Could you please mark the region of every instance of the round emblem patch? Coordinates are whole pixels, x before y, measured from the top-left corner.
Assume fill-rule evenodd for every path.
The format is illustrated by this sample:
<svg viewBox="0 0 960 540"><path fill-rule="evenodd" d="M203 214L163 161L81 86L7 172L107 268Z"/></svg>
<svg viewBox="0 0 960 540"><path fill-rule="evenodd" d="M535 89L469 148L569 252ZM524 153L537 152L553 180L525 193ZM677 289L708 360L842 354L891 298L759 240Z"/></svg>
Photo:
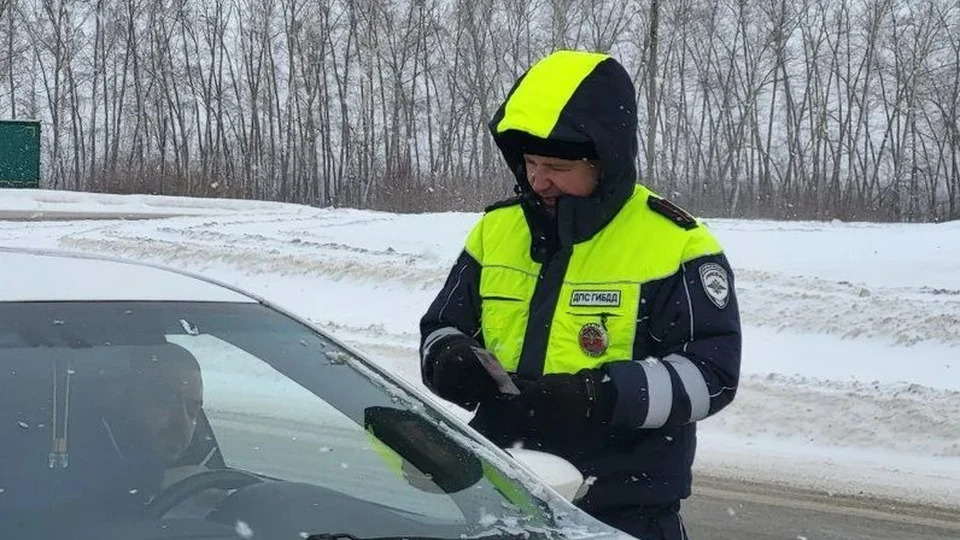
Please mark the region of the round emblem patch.
<svg viewBox="0 0 960 540"><path fill-rule="evenodd" d="M607 349L609 342L609 336L606 330L600 324L594 323L586 323L580 330L578 338L579 344L581 348L587 355L595 357L602 355Z"/></svg>
<svg viewBox="0 0 960 540"><path fill-rule="evenodd" d="M726 307L729 299L729 278L725 269L717 263L708 263L701 266L699 270L702 285L708 297L718 308L722 309Z"/></svg>

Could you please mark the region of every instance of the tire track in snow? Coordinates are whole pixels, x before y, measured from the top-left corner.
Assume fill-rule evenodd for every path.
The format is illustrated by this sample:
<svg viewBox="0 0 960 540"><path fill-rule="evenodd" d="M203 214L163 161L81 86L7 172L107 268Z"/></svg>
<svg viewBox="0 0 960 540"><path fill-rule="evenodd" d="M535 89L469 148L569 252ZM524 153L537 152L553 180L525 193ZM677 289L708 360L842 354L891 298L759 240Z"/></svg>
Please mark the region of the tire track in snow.
<svg viewBox="0 0 960 540"><path fill-rule="evenodd" d="M873 287L842 281L832 281L810 276L788 276L783 274L742 269L738 274L737 290L743 321L748 324L804 333L833 335L848 339L863 338L878 338L895 345L907 346L926 341L933 341L960 347L960 292L926 287Z"/></svg>
<svg viewBox="0 0 960 540"><path fill-rule="evenodd" d="M298 251L261 245L255 238L242 243L230 244L192 241L185 239L165 239L144 235L129 235L114 231L100 231L99 237L75 235L63 236L58 243L62 248L124 256L135 259L154 261L193 271L202 271L212 265L225 265L242 271L247 274L271 274L281 276L315 276L340 280L344 279L381 284L393 282L408 287L424 289L441 287L444 277L431 269L417 266L417 259L386 251L376 257L370 253L342 249L333 243L320 249Z"/></svg>
<svg viewBox="0 0 960 540"><path fill-rule="evenodd" d="M769 375L742 377L736 400L723 413L711 418L703 428L707 432L734 433L747 438L769 437L822 447L867 448L942 458L960 458L960 400L960 392L931 388L915 384L887 384L824 380L798 376Z"/></svg>

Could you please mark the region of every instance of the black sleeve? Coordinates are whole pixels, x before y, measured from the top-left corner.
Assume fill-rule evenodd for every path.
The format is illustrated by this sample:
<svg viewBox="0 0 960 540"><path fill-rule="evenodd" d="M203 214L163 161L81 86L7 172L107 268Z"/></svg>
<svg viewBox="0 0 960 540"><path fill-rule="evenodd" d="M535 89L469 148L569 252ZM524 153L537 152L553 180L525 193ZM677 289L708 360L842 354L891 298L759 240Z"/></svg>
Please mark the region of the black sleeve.
<svg viewBox="0 0 960 540"><path fill-rule="evenodd" d="M436 351L441 348L436 345L455 339L465 339L482 346L483 342L480 329L480 306L479 289L481 266L467 251L462 251L450 273L443 287L421 319L420 324L421 339L420 343L421 373L423 382L428 386Z"/></svg>
<svg viewBox="0 0 960 540"><path fill-rule="evenodd" d="M676 273L666 278L643 286L633 361L609 363L606 368L618 393L611 423L622 427L648 429L699 421L719 411L733 400L739 380L741 353L741 327L732 271L725 255L719 254L705 256L683 263Z"/></svg>

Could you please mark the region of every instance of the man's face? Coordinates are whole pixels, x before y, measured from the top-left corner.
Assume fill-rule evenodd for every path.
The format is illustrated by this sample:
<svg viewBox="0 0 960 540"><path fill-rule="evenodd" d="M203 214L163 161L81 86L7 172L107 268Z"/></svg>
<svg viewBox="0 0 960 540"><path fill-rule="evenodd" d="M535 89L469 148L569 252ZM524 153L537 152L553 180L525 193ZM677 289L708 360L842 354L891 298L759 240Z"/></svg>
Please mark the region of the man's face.
<svg viewBox="0 0 960 540"><path fill-rule="evenodd" d="M599 168L595 163L584 160L572 160L528 154L524 154L526 168L527 180L534 191L540 196L548 210L554 210L556 206L558 197L565 196L585 197L591 195L596 188L599 177Z"/></svg>
<svg viewBox="0 0 960 540"><path fill-rule="evenodd" d="M145 369L132 386L128 402L130 407L127 416L130 428L136 431L141 442L168 466L173 465L192 442L203 401L203 386L200 372L188 366L164 364L158 362Z"/></svg>

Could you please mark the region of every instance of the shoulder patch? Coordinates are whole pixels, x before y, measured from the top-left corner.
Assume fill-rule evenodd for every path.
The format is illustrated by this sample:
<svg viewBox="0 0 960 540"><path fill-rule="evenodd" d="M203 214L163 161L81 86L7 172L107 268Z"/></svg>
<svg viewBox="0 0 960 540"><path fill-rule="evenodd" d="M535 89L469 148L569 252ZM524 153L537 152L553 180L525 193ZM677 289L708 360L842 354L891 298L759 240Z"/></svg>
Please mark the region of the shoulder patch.
<svg viewBox="0 0 960 540"><path fill-rule="evenodd" d="M698 224L695 218L685 210L669 200L650 195L647 200L647 206L654 211L664 216L685 230L691 230L697 228Z"/></svg>
<svg viewBox="0 0 960 540"><path fill-rule="evenodd" d="M520 203L520 196L516 196L510 198L498 201L486 207L484 211L487 213L498 209L515 205Z"/></svg>
<svg viewBox="0 0 960 540"><path fill-rule="evenodd" d="M699 271L703 288L711 302L720 309L724 309L728 304L730 288L728 274L722 266L716 263L707 263L700 266Z"/></svg>

